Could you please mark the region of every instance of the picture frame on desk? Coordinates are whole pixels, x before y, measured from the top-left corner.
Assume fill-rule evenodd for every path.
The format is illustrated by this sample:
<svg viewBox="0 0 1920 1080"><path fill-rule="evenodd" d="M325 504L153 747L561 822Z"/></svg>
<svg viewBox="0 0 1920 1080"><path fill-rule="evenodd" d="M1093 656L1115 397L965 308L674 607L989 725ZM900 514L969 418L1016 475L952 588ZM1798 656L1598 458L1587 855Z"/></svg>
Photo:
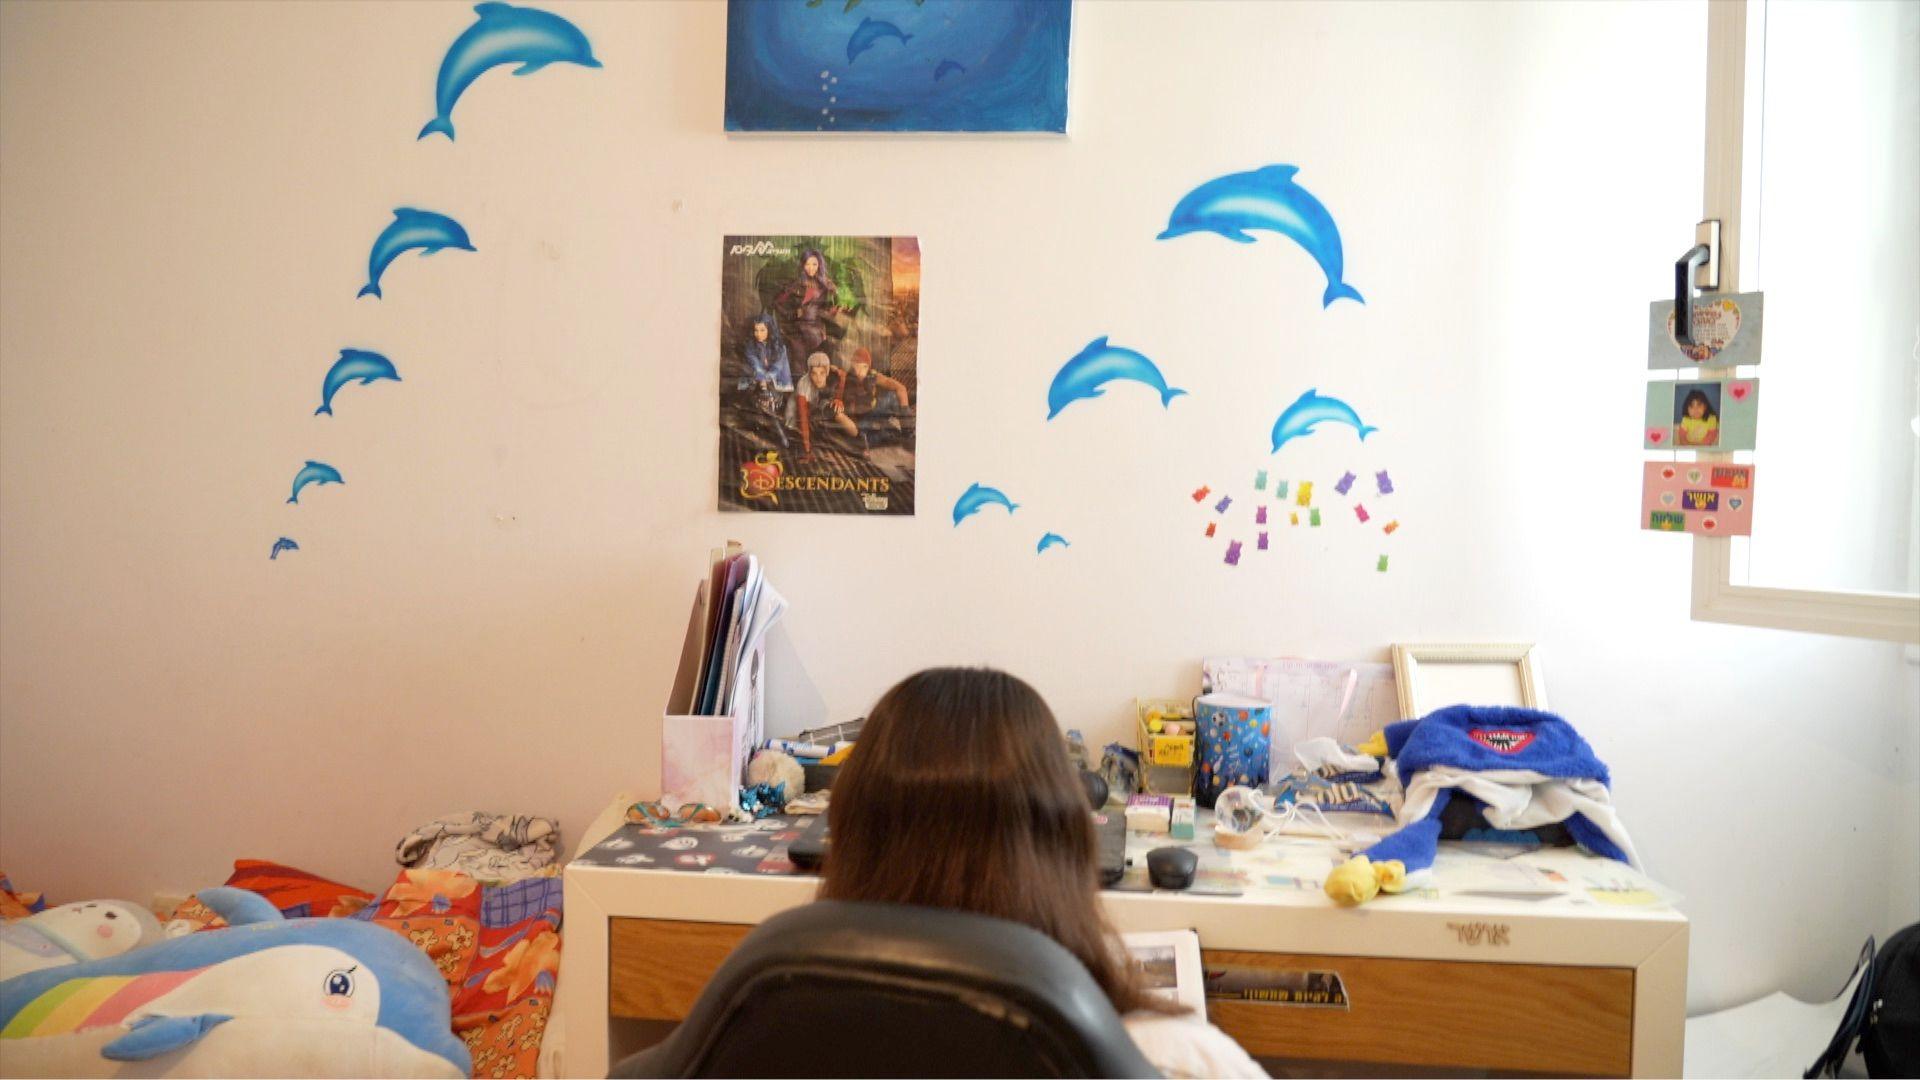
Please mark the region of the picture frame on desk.
<svg viewBox="0 0 1920 1080"><path fill-rule="evenodd" d="M1395 644L1392 651L1401 719L1416 719L1444 706L1462 704L1546 709L1544 684L1533 644L1495 644L1457 643L1449 644Z"/></svg>

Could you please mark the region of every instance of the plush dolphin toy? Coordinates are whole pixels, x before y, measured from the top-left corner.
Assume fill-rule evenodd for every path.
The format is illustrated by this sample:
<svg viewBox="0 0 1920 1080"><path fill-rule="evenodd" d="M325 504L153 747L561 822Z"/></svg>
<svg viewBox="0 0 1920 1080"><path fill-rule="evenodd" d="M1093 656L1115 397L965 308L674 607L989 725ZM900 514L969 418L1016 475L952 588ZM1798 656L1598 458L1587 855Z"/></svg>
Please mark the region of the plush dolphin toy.
<svg viewBox="0 0 1920 1080"><path fill-rule="evenodd" d="M448 991L434 964L405 938L387 929L357 920L320 918L285 920L262 896L243 890L222 887L199 893L200 900L228 920L231 928L195 933L115 957L33 972L0 982L0 1076L311 1076L466 1077L471 1070L470 1052L452 1032Z"/></svg>

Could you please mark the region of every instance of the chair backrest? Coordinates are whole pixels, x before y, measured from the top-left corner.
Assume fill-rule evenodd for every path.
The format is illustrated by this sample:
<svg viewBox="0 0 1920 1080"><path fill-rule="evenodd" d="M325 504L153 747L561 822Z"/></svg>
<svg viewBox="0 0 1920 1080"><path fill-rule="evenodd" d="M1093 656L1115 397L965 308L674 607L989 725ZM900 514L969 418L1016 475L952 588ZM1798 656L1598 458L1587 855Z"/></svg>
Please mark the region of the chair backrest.
<svg viewBox="0 0 1920 1080"><path fill-rule="evenodd" d="M1159 1075L1134 1045L1105 995L1077 959L1052 940L1024 925L968 913L900 905L822 901L776 915L747 936L711 980L683 1023L666 1041L615 1066L614 1077L980 1076L1153 1077Z"/></svg>

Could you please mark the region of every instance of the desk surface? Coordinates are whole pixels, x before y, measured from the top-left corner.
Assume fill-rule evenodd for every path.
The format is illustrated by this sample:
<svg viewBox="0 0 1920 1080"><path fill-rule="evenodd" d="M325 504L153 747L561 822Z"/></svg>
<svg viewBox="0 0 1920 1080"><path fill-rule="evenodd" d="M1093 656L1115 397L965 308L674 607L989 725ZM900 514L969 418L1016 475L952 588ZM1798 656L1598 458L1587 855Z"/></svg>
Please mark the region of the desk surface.
<svg viewBox="0 0 1920 1080"><path fill-rule="evenodd" d="M1634 969L1633 1072L1669 1075L1679 1068L1684 1006L1687 922L1670 904L1673 895L1620 864L1560 848L1509 855L1471 845L1444 844L1433 887L1348 908L1337 906L1320 891L1325 872L1346 857L1331 840L1281 837L1252 852L1229 852L1212 845L1210 824L1202 822L1191 845L1201 854L1208 885L1239 888L1240 896L1105 889L1102 903L1121 932L1194 928L1208 950ZM597 865L576 859L565 871L569 920L568 950L578 958L606 956L608 920L626 918L751 925L814 898L818 882L814 877L699 873ZM609 806L582 837L581 854L620 828L628 801L624 796ZM596 984L569 1004L606 1016L605 982L587 975ZM1133 835L1128 853L1139 864L1146 850L1168 842L1165 836Z"/></svg>

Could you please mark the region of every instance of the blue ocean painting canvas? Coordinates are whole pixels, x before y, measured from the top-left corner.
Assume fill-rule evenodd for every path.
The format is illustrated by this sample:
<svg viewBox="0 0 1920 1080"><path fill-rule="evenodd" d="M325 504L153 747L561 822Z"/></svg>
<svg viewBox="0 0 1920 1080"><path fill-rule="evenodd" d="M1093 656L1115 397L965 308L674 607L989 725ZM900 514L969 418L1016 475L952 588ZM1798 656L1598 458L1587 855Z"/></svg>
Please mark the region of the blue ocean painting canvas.
<svg viewBox="0 0 1920 1080"><path fill-rule="evenodd" d="M725 127L731 132L1065 132L1072 0L729 0Z"/></svg>

